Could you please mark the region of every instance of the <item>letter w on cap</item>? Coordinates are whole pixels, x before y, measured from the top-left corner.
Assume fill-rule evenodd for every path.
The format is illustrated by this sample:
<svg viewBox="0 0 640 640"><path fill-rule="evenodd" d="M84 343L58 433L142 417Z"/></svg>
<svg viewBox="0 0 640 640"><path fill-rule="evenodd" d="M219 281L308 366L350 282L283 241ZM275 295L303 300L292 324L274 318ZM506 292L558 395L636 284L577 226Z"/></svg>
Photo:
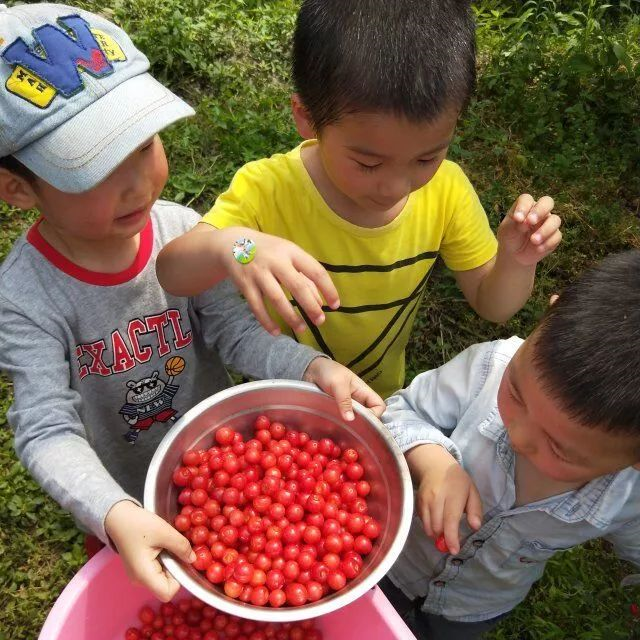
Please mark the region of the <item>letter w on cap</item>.
<svg viewBox="0 0 640 640"><path fill-rule="evenodd" d="M27 69L50 85L67 98L82 90L84 86L79 69L81 68L96 78L100 78L112 73L114 69L99 46L86 21L79 16L74 15L60 18L60 22L74 33L75 39L66 32L53 25L44 25L32 31L39 44L36 50L38 54L42 52L42 56L33 52L20 37L6 48L1 56L10 64L17 64Z"/></svg>

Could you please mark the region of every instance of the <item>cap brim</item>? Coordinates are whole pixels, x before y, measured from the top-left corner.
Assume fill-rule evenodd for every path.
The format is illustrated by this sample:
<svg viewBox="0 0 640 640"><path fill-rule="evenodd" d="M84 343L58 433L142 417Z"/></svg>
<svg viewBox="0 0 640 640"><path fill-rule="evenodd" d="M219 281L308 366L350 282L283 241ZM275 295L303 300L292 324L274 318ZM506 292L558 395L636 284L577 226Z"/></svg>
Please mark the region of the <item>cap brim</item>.
<svg viewBox="0 0 640 640"><path fill-rule="evenodd" d="M41 178L59 190L70 193L80 193L95 187L106 178L136 149L155 134L180 119L194 115L194 111L191 107L148 74L141 74L123 82L56 129L14 154L16 158Z"/></svg>

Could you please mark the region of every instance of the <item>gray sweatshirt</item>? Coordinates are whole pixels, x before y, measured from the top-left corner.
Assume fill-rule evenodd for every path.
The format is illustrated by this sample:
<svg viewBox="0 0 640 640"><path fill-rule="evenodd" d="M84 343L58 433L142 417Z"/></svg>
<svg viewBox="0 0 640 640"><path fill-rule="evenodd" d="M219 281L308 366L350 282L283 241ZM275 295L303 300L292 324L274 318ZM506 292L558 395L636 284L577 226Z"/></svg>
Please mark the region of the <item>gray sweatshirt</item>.
<svg viewBox="0 0 640 640"><path fill-rule="evenodd" d="M106 542L104 520L110 508L122 499L141 499L146 472L152 456L165 433L184 412L209 395L231 385L223 363L244 374L260 378L300 379L309 363L319 354L285 336L274 338L262 329L229 281L195 298L172 297L159 286L155 272L155 258L163 246L195 225L200 218L194 211L160 200L154 206L149 223L141 234L140 248L134 264L124 272L113 274L96 273L77 267L49 245L39 233L37 223L15 245L0 269L0 367L8 372L14 384L14 402L7 415L14 432L17 455L39 484L83 526Z"/></svg>

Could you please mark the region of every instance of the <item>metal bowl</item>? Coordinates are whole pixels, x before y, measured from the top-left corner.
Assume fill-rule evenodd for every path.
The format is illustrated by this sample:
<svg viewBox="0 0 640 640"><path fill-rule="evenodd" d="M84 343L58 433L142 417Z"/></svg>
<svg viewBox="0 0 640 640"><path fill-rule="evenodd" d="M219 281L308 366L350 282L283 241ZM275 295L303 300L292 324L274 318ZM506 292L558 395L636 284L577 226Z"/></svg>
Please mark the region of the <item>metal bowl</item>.
<svg viewBox="0 0 640 640"><path fill-rule="evenodd" d="M158 448L151 462L146 479L143 506L171 523L178 512L178 488L172 484L172 473L181 463L181 456L187 449L212 447L212 435L220 426L230 426L247 437L253 433L253 422L258 415L265 414L272 420L282 421L286 426L307 431L313 438L330 437L341 447L355 447L372 490L367 498L369 513L381 523L381 532L359 575L339 591L326 596L316 602L296 607L271 608L252 605L228 597L191 566L180 562L164 551L159 557L171 574L190 592L203 601L227 613L255 620L271 622L294 621L323 615L349 604L375 585L388 571L400 553L408 535L412 516L413 498L410 475L404 456L384 425L359 404L354 403L356 419L348 424L342 420L335 400L310 383L276 380L242 384L211 396L186 413L172 428Z"/></svg>

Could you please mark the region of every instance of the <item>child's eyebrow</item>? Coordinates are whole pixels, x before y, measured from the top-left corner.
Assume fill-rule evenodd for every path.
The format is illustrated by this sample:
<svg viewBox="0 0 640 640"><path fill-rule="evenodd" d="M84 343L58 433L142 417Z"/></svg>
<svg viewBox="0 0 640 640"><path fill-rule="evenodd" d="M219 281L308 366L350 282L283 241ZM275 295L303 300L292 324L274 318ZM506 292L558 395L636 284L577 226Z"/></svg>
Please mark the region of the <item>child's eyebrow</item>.
<svg viewBox="0 0 640 640"><path fill-rule="evenodd" d="M382 160L388 158L384 155L363 147L346 145L346 148L351 151L363 155ZM432 155L444 149L450 145L452 139L449 139L436 147L418 154L415 158L420 158Z"/></svg>

